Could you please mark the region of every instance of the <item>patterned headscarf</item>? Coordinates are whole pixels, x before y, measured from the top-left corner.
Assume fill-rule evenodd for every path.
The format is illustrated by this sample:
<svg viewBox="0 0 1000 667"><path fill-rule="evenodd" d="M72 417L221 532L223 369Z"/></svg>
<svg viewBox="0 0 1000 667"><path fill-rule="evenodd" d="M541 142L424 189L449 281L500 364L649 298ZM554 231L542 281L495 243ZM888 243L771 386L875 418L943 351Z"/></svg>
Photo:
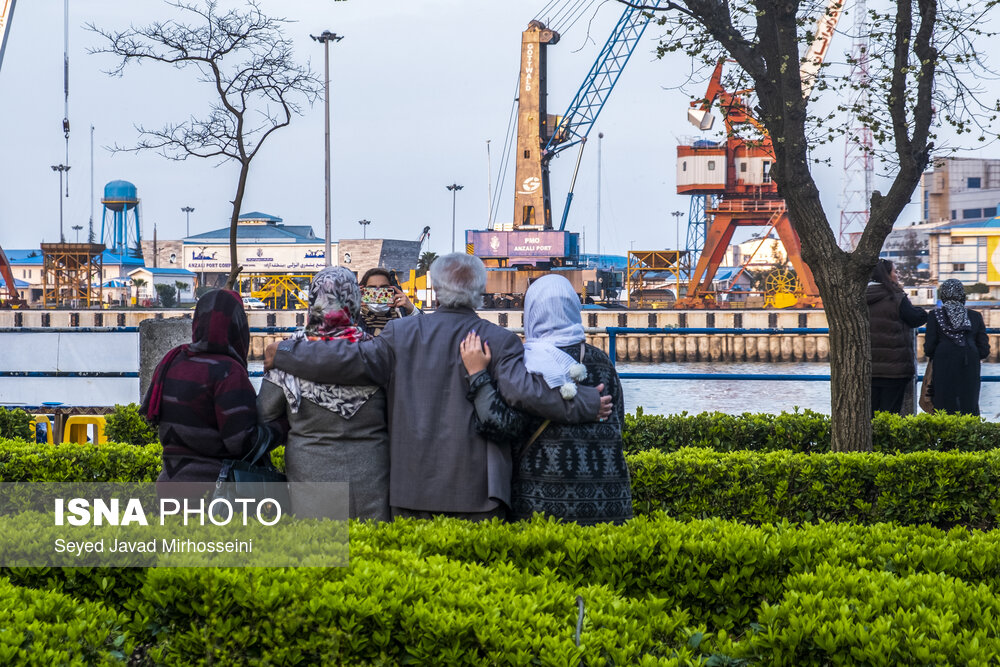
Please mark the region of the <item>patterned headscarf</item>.
<svg viewBox="0 0 1000 667"><path fill-rule="evenodd" d="M524 310L525 342L524 362L528 371L541 374L550 388L555 388L571 381L570 368L578 362L558 348L582 342L585 337L580 311L580 301L571 284L565 277L550 273L532 283L526 293Z"/></svg>
<svg viewBox="0 0 1000 667"><path fill-rule="evenodd" d="M964 347L966 343L964 332L972 330L971 324L965 304L966 296L962 283L956 279L947 279L939 287L938 296L942 303L940 308L935 309L934 313L939 326L944 334L959 346Z"/></svg>
<svg viewBox="0 0 1000 667"><path fill-rule="evenodd" d="M355 342L371 339L370 335L357 326L361 300L360 290L353 273L343 267L328 267L315 274L309 289L309 300L308 321L304 329L293 334L291 340L330 340L339 339ZM349 420L379 388L375 386L359 386L318 384L276 369L272 369L266 372L265 378L281 387L286 398L291 413L297 413L303 397Z"/></svg>
<svg viewBox="0 0 1000 667"><path fill-rule="evenodd" d="M156 367L144 401L140 410L151 422L159 420L163 391L163 382L167 370L181 353L189 357L201 354L213 354L229 356L246 368L249 348L250 335L247 317L240 296L231 290L213 290L204 294L198 301L194 312L192 326L192 343L178 346L170 350Z"/></svg>

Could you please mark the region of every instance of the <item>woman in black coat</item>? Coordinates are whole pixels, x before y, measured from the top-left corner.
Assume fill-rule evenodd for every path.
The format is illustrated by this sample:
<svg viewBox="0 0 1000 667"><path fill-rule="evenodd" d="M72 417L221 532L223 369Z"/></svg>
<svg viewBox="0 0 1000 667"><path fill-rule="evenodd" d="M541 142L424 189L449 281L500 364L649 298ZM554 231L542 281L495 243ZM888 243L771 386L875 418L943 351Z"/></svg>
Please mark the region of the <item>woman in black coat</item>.
<svg viewBox="0 0 1000 667"><path fill-rule="evenodd" d="M879 259L874 269L866 293L866 299L869 311L872 368L871 391L872 417L877 410L901 414L906 387L912 383L916 368L914 346L913 329L924 324L929 318L924 310L911 304L898 281L893 263L886 259Z"/></svg>
<svg viewBox="0 0 1000 667"><path fill-rule="evenodd" d="M952 413L979 415L979 405L981 360L989 355L989 344L982 315L965 307L966 296L959 280L949 279L940 284L938 295L942 305L934 310L927 324L924 348L926 356L933 361L932 386L934 408Z"/></svg>

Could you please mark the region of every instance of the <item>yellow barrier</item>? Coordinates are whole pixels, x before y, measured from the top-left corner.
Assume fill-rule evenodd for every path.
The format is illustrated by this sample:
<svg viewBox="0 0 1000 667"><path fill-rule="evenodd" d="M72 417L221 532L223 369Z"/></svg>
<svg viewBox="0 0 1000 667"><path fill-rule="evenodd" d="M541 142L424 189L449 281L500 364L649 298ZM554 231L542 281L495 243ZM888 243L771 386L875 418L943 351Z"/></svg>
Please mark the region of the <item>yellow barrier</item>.
<svg viewBox="0 0 1000 667"><path fill-rule="evenodd" d="M54 428L53 423L49 416L44 414L37 414L33 416L31 424L34 441L37 442L37 430L38 424L43 422L47 425L46 432L46 440L47 444L54 444Z"/></svg>
<svg viewBox="0 0 1000 667"><path fill-rule="evenodd" d="M107 442L104 432L105 424L105 420L104 416L98 415L73 415L66 418L64 426L63 442L72 442L78 444L87 444L88 426L93 425L95 428L95 434L94 443L101 444Z"/></svg>

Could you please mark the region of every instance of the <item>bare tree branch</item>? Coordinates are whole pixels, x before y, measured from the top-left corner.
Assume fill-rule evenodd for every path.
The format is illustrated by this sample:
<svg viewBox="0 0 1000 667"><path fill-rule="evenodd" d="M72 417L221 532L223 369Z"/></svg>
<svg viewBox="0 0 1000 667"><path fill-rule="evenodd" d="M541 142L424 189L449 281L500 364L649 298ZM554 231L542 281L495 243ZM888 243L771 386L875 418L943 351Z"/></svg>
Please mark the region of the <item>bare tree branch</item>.
<svg viewBox="0 0 1000 667"><path fill-rule="evenodd" d="M217 0L207 0L203 3L174 1L164 3L191 20L190 24L178 19L158 21L140 27L132 26L122 31L110 31L88 23L87 28L102 38L102 45L89 52L115 55L120 61L107 74L120 77L131 62L156 62L182 69L193 67L198 73L196 80L214 87L217 98L205 115L153 130L137 125L140 140L132 147L114 146L113 151L154 151L169 159L180 161L190 157L231 159L241 164L231 218L230 253L233 267L226 285L234 287L241 268L237 264L236 230L250 165L267 138L277 130L290 124L292 117L302 113L303 103L311 104L319 94L321 83L310 69L294 62L291 42L284 34L285 19L266 16L256 1L252 0L244 7L220 12Z"/></svg>

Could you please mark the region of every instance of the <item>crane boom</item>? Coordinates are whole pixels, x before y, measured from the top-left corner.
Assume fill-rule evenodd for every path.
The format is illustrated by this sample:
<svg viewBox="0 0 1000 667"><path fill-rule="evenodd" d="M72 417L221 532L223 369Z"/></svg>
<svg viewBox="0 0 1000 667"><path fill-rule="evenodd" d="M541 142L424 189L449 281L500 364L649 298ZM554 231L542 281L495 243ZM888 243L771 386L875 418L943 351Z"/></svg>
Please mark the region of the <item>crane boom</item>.
<svg viewBox="0 0 1000 667"><path fill-rule="evenodd" d="M844 7L844 0L829 0L827 10L819 17L814 37L808 48L800 66L800 77L802 81L802 87L803 97L808 99L815 84L821 66L829 49L830 44Z"/></svg>
<svg viewBox="0 0 1000 667"><path fill-rule="evenodd" d="M587 137L613 88L636 47L651 18L650 11L662 4L662 0L652 0L644 10L633 6L626 7L575 96L564 113L555 131L549 139L543 151L543 159L549 159L557 153L582 141Z"/></svg>
<svg viewBox="0 0 1000 667"><path fill-rule="evenodd" d="M0 66L2 66L3 57L7 38L16 0L0 0Z"/></svg>

